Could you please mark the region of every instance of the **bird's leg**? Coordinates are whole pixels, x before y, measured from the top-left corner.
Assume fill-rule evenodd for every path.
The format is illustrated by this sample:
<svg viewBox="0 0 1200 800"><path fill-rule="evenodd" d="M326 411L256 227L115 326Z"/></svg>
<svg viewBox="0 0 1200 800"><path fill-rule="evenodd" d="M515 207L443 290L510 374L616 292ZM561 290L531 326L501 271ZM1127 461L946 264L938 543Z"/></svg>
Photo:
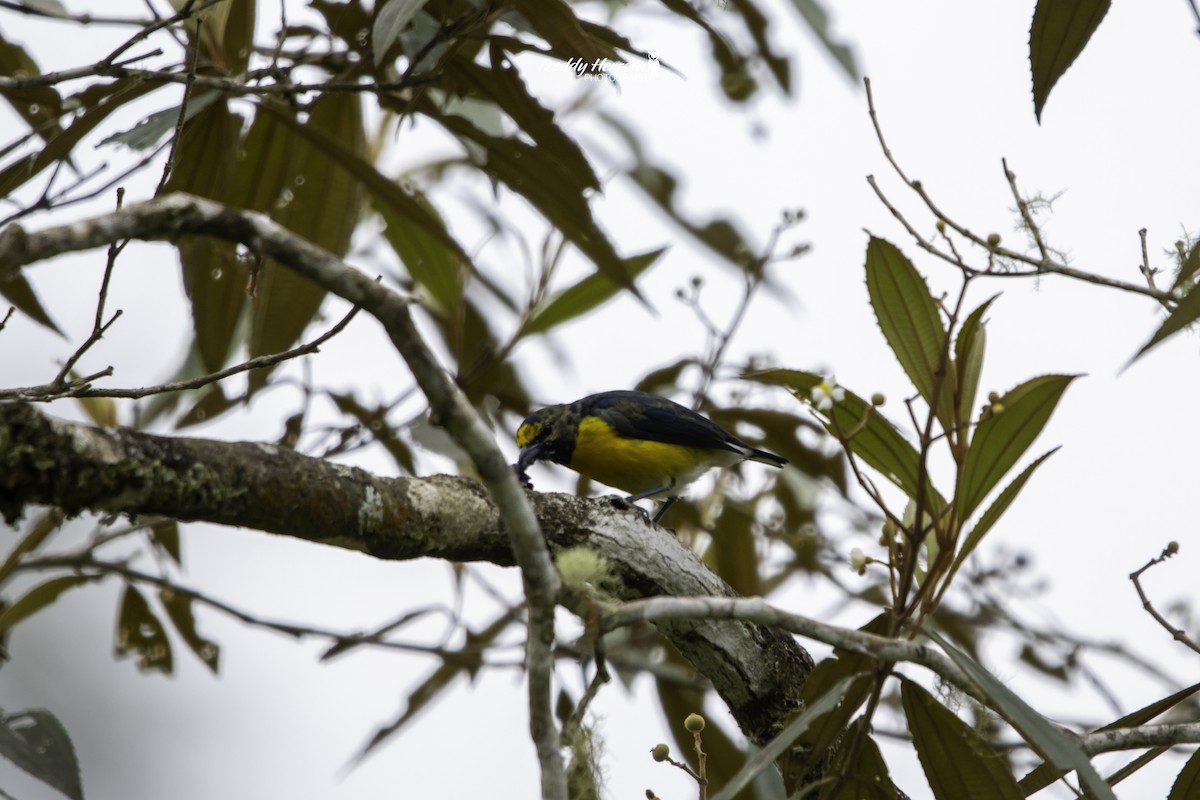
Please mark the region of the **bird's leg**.
<svg viewBox="0 0 1200 800"><path fill-rule="evenodd" d="M671 491L677 482L672 477L670 483L631 495L625 499L629 502L634 503L634 502ZM652 524L657 524L667 509L677 498L676 496L668 496L651 521Z"/></svg>
<svg viewBox="0 0 1200 800"><path fill-rule="evenodd" d="M668 509L678 498L675 496L667 496L651 521L653 524L657 525Z"/></svg>

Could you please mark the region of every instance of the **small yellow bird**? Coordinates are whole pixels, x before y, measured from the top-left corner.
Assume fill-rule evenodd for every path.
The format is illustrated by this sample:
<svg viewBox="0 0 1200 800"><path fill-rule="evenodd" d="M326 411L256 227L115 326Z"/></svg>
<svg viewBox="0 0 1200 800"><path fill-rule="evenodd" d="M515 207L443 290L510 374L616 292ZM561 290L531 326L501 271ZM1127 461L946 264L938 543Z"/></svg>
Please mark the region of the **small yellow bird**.
<svg viewBox="0 0 1200 800"><path fill-rule="evenodd" d="M630 493L629 502L664 495L665 499L653 520L656 524L677 497L676 493L715 466L729 466L748 459L781 468L788 461L777 455L752 447L701 415L661 396L635 391L611 391L588 396L572 403L548 406L531 414L519 427L516 439L521 451L515 469L525 485L531 485L525 470L539 459L564 465L594 480Z"/></svg>

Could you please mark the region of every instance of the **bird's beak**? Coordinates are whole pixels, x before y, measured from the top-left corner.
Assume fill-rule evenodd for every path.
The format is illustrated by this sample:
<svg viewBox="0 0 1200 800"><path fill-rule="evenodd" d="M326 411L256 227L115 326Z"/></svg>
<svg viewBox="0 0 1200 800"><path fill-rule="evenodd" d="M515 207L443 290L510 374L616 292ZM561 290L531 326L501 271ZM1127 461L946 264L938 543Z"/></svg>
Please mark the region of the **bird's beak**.
<svg viewBox="0 0 1200 800"><path fill-rule="evenodd" d="M520 449L518 460L516 465L518 474L523 476L526 470L533 462L537 460L542 449L542 444L538 443L532 443Z"/></svg>

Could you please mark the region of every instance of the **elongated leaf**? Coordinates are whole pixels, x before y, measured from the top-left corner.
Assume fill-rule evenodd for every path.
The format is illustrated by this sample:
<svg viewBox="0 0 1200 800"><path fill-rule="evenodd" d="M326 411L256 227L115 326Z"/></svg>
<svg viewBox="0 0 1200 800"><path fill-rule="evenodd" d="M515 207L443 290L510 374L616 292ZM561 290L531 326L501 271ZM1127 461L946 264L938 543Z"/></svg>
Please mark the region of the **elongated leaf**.
<svg viewBox="0 0 1200 800"><path fill-rule="evenodd" d="M966 457L960 482L958 516L960 520L967 520L982 501L1023 455L1042 430L1067 387L1077 375L1047 375L1031 379L1008 392L999 401L1003 411L993 414L979 424Z"/></svg>
<svg viewBox="0 0 1200 800"><path fill-rule="evenodd" d="M47 168L58 161L69 160L74 147L108 117L111 113L127 103L160 87L161 84L123 79L114 84L100 85L104 101L94 105L85 105L86 111L75 118L71 125L58 134L47 140L46 145L36 152L20 159L0 171L0 197L11 195L18 188L34 178Z"/></svg>
<svg viewBox="0 0 1200 800"><path fill-rule="evenodd" d="M6 279L0 281L0 296L9 302L16 308L40 324L63 336L61 329L54 323L36 295L32 286L21 272L16 272ZM0 319L4 315L0 313Z"/></svg>
<svg viewBox="0 0 1200 800"><path fill-rule="evenodd" d="M193 597L166 589L159 591L159 599L177 631L194 654L211 670L214 675L218 673L220 650L220 646L211 640L205 638L198 633L193 610Z"/></svg>
<svg viewBox="0 0 1200 800"><path fill-rule="evenodd" d="M841 747L831 757L828 773L845 777L839 789L831 782L823 787L818 800L896 800L901 796L891 779L887 765L880 752L876 742L865 729L870 722L862 714L847 728L843 742L860 741L861 747Z"/></svg>
<svg viewBox="0 0 1200 800"><path fill-rule="evenodd" d="M604 57L620 61L619 55L610 47L586 33L570 4L562 0L513 0L512 5L544 40L549 43L551 52L561 60L580 59L591 64Z"/></svg>
<svg viewBox="0 0 1200 800"><path fill-rule="evenodd" d="M953 427L954 372L947 353L943 364L943 352L946 346L946 333L937 304L920 274L900 250L886 240L870 237L865 260L866 281L871 304L885 338L911 381L928 404L937 406L938 418L945 430Z"/></svg>
<svg viewBox="0 0 1200 800"><path fill-rule="evenodd" d="M403 30L429 0L384 0L376 4L375 17L372 26L372 48L374 56L374 63L377 68L383 63L388 51L397 40Z"/></svg>
<svg viewBox="0 0 1200 800"><path fill-rule="evenodd" d="M1056 447L1042 455L1028 466L1009 484L1001 492L993 503L985 510L960 547L945 582L949 581L969 555L974 551L984 536L995 524L1015 499L1033 473L1042 463L1060 448Z"/></svg>
<svg viewBox="0 0 1200 800"><path fill-rule="evenodd" d="M20 89L2 89L0 93L12 106L19 116L43 139L49 139L58 135L62 130L57 121L62 114L63 99L53 86L40 86ZM22 46L7 40L0 30L0 75L8 77L34 77L42 74L37 64Z"/></svg>
<svg viewBox="0 0 1200 800"><path fill-rule="evenodd" d="M1162 714L1186 701L1200 691L1200 683L1196 683L1128 714L1104 726L1098 728L1093 732L1101 732L1121 728L1134 727L1147 724ZM1043 763L1022 778L1019 784L1026 796L1030 796L1053 783L1063 776L1065 772L1048 763ZM1189 794L1181 797L1191 797ZM1196 784L1199 791L1200 784Z"/></svg>
<svg viewBox="0 0 1200 800"><path fill-rule="evenodd" d="M966 425L971 418L976 399L986 345L986 330L983 317L990 305L1000 295L996 295L983 303L972 312L963 323L956 338L955 345L954 365L957 373L956 387L958 391L957 418L960 425ZM964 441L969 439L969 431L961 430L960 435Z"/></svg>
<svg viewBox="0 0 1200 800"><path fill-rule="evenodd" d="M547 332L566 321L579 317L595 309L619 293L623 289L603 273L594 273L555 295L531 315L521 329L521 336ZM629 276L634 280L655 263L666 249L660 249L625 259L625 265Z"/></svg>
<svg viewBox="0 0 1200 800"><path fill-rule="evenodd" d="M1083 50L1111 6L1110 0L1038 0L1034 13L1030 34L1030 57L1035 115L1039 121L1050 91Z"/></svg>
<svg viewBox="0 0 1200 800"><path fill-rule="evenodd" d="M186 236L177 241L183 276L184 286L190 301L195 342L204 369L210 373L225 367L244 300L245 273L237 263L235 244L205 236ZM220 100L205 108L185 126L177 146L174 167L165 188L169 191L181 191L226 203L237 163L242 118L230 112L226 101Z"/></svg>
<svg viewBox="0 0 1200 800"><path fill-rule="evenodd" d="M162 519L151 524L148 529L151 542L157 550L170 558L177 564L182 564L182 556L180 532L178 521L171 519Z"/></svg>
<svg viewBox="0 0 1200 800"><path fill-rule="evenodd" d="M157 671L169 675L173 670L173 656L170 643L163 624L153 612L144 596L133 585L127 585L124 590L119 610L114 643L114 657L119 659L131 654L137 653L137 668L143 672Z"/></svg>
<svg viewBox="0 0 1200 800"><path fill-rule="evenodd" d="M2 634L33 614L56 602L64 592L97 580L96 576L78 575L69 575L53 578L30 589L27 593L0 612L0 634Z"/></svg>
<svg viewBox="0 0 1200 800"><path fill-rule="evenodd" d="M135 151L146 151L154 149L166 134L173 132L179 122L180 110L179 106L173 106L151 114L138 122L133 128L113 134L100 141L98 146L114 144L121 144ZM216 91L195 93L189 100L187 107L184 111L185 124L222 97L221 93Z"/></svg>
<svg viewBox="0 0 1200 800"><path fill-rule="evenodd" d="M442 318L452 316L460 306L468 265L440 239L430 234L414 221L402 214L393 206L373 200L373 205L386 224L384 235L419 289L424 291L423 301ZM429 214L441 219L436 210L424 197L414 196L414 200L423 206Z"/></svg>
<svg viewBox="0 0 1200 800"><path fill-rule="evenodd" d="M1167 800L1194 800L1200 796L1200 749L1196 749L1191 755L1174 781Z"/></svg>
<svg viewBox="0 0 1200 800"><path fill-rule="evenodd" d="M936 700L923 688L909 680L902 680L901 697L913 743L936 800L960 800L965 797L974 800L1020 800L1024 797L1005 760L986 743L979 734Z"/></svg>
<svg viewBox="0 0 1200 800"><path fill-rule="evenodd" d="M784 729L747 761L734 777L729 780L717 794L711 796L711 800L732 800L736 794L749 786L759 773L768 768L802 736L813 722L834 709L844 698L854 679L849 677L840 680L828 691L790 720Z"/></svg>
<svg viewBox="0 0 1200 800"><path fill-rule="evenodd" d="M927 635L942 648L956 665L963 670L992 702L992 707L1006 719L1030 746L1049 762L1067 771L1076 771L1082 784L1095 800L1117 800L1112 789L1097 773L1077 739L1041 715L973 659L934 631L926 631Z"/></svg>
<svg viewBox="0 0 1200 800"><path fill-rule="evenodd" d="M846 75L855 83L859 83L859 74L853 51L850 47L834 39L830 30L828 14L816 0L793 0L793 3L811 30Z"/></svg>
<svg viewBox="0 0 1200 800"><path fill-rule="evenodd" d="M1130 363L1135 361L1162 341L1173 334L1194 323L1200 318L1200 286L1188 292L1179 302L1175 309L1171 312L1153 335L1134 356Z"/></svg>
<svg viewBox="0 0 1200 800"><path fill-rule="evenodd" d="M843 401L834 405L830 422L825 425L832 432L837 429L847 432L855 430L863 419L867 419L867 424L852 437L850 446L854 453L911 497L917 497L919 455L911 443L875 408L861 398L847 390ZM813 389L825 379L814 373L793 370L775 369L744 375L745 379L764 383L787 386L803 398L809 398ZM930 509L943 507L944 502L940 499L927 505ZM927 499L932 500L936 495L931 493Z"/></svg>
<svg viewBox="0 0 1200 800"><path fill-rule="evenodd" d="M25 555L37 549L46 539L49 535L60 528L65 517L64 513L59 509L51 509L40 515L23 538L16 544L0 566L0 585L6 580L20 563Z"/></svg>
<svg viewBox="0 0 1200 800"><path fill-rule="evenodd" d="M274 219L297 234L338 256L346 254L361 211L363 197L361 183L336 156L308 142L297 141L280 200L271 211ZM257 301L252 311L248 344L251 357L285 351L296 343L317 313L326 294L326 289L268 259L264 264L259 281ZM330 93L322 96L313 105L304 129L317 129L339 142L358 158L363 158L366 148L361 97L355 94ZM269 373L263 369L251 374L250 384L252 392L266 384Z"/></svg>
<svg viewBox="0 0 1200 800"><path fill-rule="evenodd" d="M82 780L78 761L73 745L65 728L52 713L44 709L30 709L0 717L0 755L24 771L73 800L83 800Z"/></svg>

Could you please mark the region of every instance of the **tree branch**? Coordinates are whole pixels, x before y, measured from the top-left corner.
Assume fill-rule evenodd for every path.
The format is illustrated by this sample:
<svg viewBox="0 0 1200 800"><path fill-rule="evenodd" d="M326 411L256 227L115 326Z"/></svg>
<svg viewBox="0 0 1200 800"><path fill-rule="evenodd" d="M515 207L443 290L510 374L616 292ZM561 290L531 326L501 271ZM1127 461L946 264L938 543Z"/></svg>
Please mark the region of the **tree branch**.
<svg viewBox="0 0 1200 800"><path fill-rule="evenodd" d="M272 445L159 436L123 428L105 429L54 419L25 403L0 403L0 511L11 524L29 504L55 505L74 515L84 511L130 514L161 514L187 521L201 521L244 527L358 550L382 559L405 560L423 557L514 565L514 550L496 506L477 482L462 477L386 478ZM788 633L749 622L662 618L656 626L713 685L749 739L759 745L769 742L799 705L801 688L812 667L812 659ZM604 555L621 579L624 598L686 595L734 598L734 591L701 562L695 553L666 532L646 525L640 514L614 498L582 499L560 494L530 494L547 539L556 550L585 545Z"/></svg>

